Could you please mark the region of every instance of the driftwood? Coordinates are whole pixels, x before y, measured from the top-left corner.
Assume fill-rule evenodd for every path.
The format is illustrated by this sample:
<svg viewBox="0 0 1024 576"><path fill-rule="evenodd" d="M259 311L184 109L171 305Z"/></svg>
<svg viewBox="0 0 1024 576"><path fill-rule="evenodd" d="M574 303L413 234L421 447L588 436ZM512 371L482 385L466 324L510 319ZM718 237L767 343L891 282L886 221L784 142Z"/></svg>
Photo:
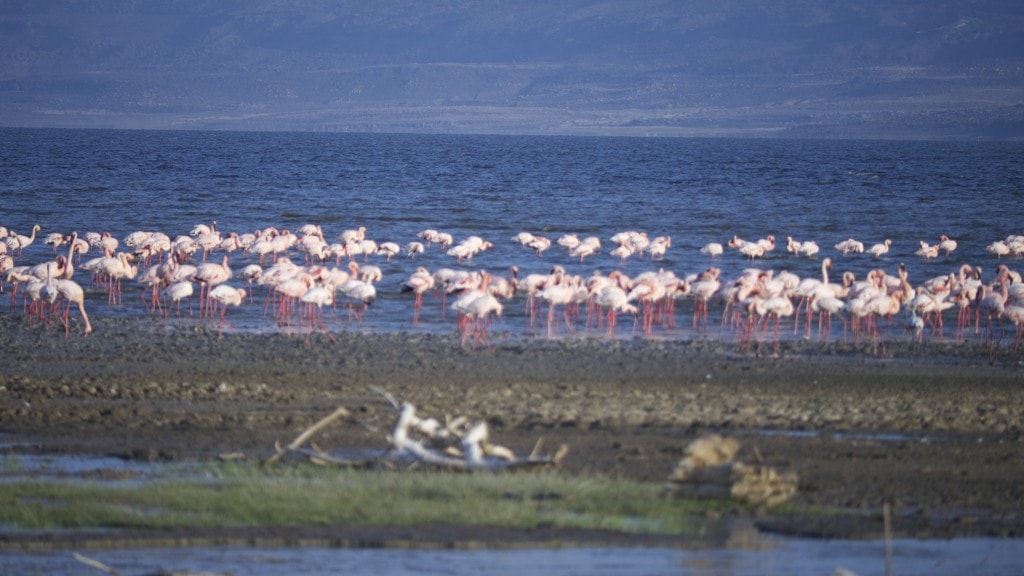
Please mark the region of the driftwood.
<svg viewBox="0 0 1024 576"><path fill-rule="evenodd" d="M289 452L299 451L302 445L318 432L339 418L350 416L350 412L344 407L339 407L330 415L322 419L299 435L295 440L287 446L283 448L279 445L276 446L276 453L267 460L268 465L276 462L285 454Z"/></svg>
<svg viewBox="0 0 1024 576"><path fill-rule="evenodd" d="M540 442L536 445L531 455L525 458L518 458L509 448L491 443L487 424L482 421L472 422L463 417L447 419L443 424L434 418L421 418L416 412L415 405L404 403L400 406L399 417L389 438L394 455L408 455L418 462L430 465L460 470L483 470L534 469L557 466L569 451L564 445L553 456L541 456L539 452Z"/></svg>
<svg viewBox="0 0 1024 576"><path fill-rule="evenodd" d="M709 435L695 441L687 447L683 458L669 477L664 488L664 493L679 497L714 499L734 498L751 504L773 506L786 502L795 495L798 482L797 474L790 472L782 473L770 467L759 465L748 465L734 460L741 444L734 438L725 438L719 435Z"/></svg>
<svg viewBox="0 0 1024 576"><path fill-rule="evenodd" d="M371 460L348 460L335 457L312 444L305 446L316 433L340 418L352 416L346 408L340 407L304 431L286 446L276 445L275 453L265 462L272 465L288 454L299 455L315 463L351 467L368 467L376 464L392 467L396 464L425 465L456 470L488 470L535 469L557 466L569 451L564 445L552 456L540 455L541 441L537 442L532 453L527 458L518 458L509 448L492 443L486 422L470 420L464 417L446 418L443 422L431 417L421 417L412 403L399 401L382 389L372 388L387 400L397 410L397 419L391 432L387 437L389 447L382 456Z"/></svg>

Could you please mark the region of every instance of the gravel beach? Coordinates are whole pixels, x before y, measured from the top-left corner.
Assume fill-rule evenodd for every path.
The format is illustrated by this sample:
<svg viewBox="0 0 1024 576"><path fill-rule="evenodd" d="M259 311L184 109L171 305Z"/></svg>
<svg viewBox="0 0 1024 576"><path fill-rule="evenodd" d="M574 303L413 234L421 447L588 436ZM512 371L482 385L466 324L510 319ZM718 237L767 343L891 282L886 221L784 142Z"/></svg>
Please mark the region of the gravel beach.
<svg viewBox="0 0 1024 576"><path fill-rule="evenodd" d="M24 316L0 316L0 344L4 367L0 377L0 438L8 451L115 455L136 459L212 459L229 451L260 459L339 406L349 407L362 422L337 422L316 437L324 449L382 448L395 415L391 406L370 387L377 386L433 415L464 415L488 420L494 441L526 454L540 437L546 447L570 446L562 468L569 474L600 473L659 483L668 476L690 441L711 431L736 436L743 443L739 458L795 471L801 480L795 503L839 510L835 515L759 519L762 529L830 537L880 537L882 505L893 504L896 534L929 537L984 535L1021 537L1024 527L1024 362L1005 345L997 350L947 341L890 343L887 357L874 356L868 347L800 341L783 342L778 356L714 340L666 341L639 338L620 340L571 336L557 339L493 337L491 348L466 349L456 335L365 334L356 332L304 335L218 333L208 327L144 318L96 318L93 335L65 337L60 326L28 326Z"/></svg>

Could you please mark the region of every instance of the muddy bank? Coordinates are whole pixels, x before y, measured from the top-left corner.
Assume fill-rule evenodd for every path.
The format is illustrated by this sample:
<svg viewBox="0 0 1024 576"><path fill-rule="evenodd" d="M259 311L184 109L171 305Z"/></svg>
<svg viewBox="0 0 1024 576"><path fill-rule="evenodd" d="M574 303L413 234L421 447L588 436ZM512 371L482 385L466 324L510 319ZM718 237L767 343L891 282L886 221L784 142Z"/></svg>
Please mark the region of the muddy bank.
<svg viewBox="0 0 1024 576"><path fill-rule="evenodd" d="M217 333L205 328L184 328L151 319L98 318L93 336L66 338L54 328L27 327L22 317L0 316L0 345L6 366L0 378L0 439L10 451L77 452L151 459L211 458L228 451L260 458L341 404L355 411L360 421L331 426L316 441L323 448L381 447L394 415L390 406L369 387L378 386L432 414L464 414L488 419L496 441L526 453L541 436L547 445L569 444L566 473L604 473L660 483L674 467L688 442L711 429L737 435L744 441L741 457L795 470L801 479L796 502L856 512L842 520L804 517L789 523L772 520L771 529L833 536L880 533L879 513L884 501L895 505L898 529L908 535L1020 534L1024 523L1024 443L1020 435L1024 412L1024 365L1011 351L942 343L890 343L887 358L872 356L870 346L785 342L778 358L713 340L681 342L571 338L556 340L495 338L492 349L466 350L455 336L336 334L333 342L323 337Z"/></svg>

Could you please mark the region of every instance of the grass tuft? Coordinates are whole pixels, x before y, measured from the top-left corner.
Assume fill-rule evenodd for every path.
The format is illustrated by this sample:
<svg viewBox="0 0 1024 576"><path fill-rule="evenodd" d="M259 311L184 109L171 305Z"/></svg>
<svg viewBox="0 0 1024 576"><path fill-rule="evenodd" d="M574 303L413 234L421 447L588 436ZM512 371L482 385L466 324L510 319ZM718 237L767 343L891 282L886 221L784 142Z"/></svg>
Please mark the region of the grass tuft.
<svg viewBox="0 0 1024 576"><path fill-rule="evenodd" d="M693 534L710 510L736 506L728 502L698 502L659 496L661 486L605 477L569 477L552 472L524 473L379 472L328 469L305 464L278 465L270 468L248 463L209 464L198 477L175 478L126 484L64 479L41 481L16 481L0 484L0 523L10 528L37 529L127 528L142 529L183 526L206 527L328 524L369 525L472 524L523 528L541 526L595 528L618 531L670 534Z"/></svg>

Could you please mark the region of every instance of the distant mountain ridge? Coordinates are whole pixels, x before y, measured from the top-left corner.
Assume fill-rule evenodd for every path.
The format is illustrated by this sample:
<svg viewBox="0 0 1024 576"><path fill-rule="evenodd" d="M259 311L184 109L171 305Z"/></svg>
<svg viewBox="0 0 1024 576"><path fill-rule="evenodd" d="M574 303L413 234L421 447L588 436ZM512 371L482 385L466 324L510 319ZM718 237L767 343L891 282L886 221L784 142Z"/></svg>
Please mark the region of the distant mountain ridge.
<svg viewBox="0 0 1024 576"><path fill-rule="evenodd" d="M1024 138L1024 12L1014 2L854 1L592 1L588 0L491 2L481 0L413 1L242 0L143 2L102 0L87 2L0 2L0 125L81 127L661 135L744 135L907 138Z"/></svg>

